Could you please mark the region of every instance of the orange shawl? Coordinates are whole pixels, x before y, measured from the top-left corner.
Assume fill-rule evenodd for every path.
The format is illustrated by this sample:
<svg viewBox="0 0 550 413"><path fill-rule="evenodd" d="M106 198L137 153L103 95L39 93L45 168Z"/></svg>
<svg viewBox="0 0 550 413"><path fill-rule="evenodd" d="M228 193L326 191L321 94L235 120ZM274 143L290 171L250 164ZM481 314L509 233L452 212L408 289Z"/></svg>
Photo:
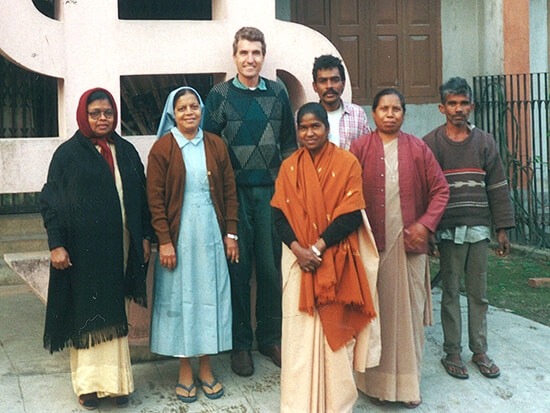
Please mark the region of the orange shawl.
<svg viewBox="0 0 550 413"><path fill-rule="evenodd" d="M339 216L365 208L362 190L361 166L352 154L328 142L313 161L307 149L301 148L282 163L275 186L275 193L270 205L283 211L301 246L307 247L315 243L331 222ZM339 349L355 336L376 315L365 271L359 255L357 232L354 231L340 243L329 248L323 253L321 266L314 273L302 272L299 310L313 315L314 309L317 308L328 343L333 351Z"/></svg>

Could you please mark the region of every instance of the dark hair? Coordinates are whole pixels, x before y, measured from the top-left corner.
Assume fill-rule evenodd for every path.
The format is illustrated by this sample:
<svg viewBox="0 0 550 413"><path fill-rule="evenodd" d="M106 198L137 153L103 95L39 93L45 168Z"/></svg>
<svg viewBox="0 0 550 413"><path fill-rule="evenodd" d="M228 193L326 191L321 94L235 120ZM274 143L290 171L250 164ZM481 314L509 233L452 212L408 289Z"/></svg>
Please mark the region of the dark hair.
<svg viewBox="0 0 550 413"><path fill-rule="evenodd" d="M173 101L173 109L175 109L175 107L179 98L187 94L192 94L196 97L198 102L200 103L200 100L198 96L193 90L186 88L178 91L175 95Z"/></svg>
<svg viewBox="0 0 550 413"><path fill-rule="evenodd" d="M317 80L317 71L324 69L329 69L338 68L342 82L345 82L346 78L345 77L345 71L342 62L342 60L334 56L330 55L323 55L315 58L312 72L314 82L318 81Z"/></svg>
<svg viewBox="0 0 550 413"><path fill-rule="evenodd" d="M405 97L396 89L391 88L387 88L382 90L375 95L372 106L372 110L374 113L379 104L380 99L384 96L389 95L395 95L399 98L404 114L406 111Z"/></svg>
<svg viewBox="0 0 550 413"><path fill-rule="evenodd" d="M320 121L324 124L327 129L330 129L327 112L324 107L320 104L316 102L305 103L298 111L297 116L297 124L299 125L304 115L309 114L313 115Z"/></svg>
<svg viewBox="0 0 550 413"><path fill-rule="evenodd" d="M86 106L90 105L93 102L99 100L108 100L111 105L114 109L114 104L110 97L105 91L101 90L96 90L89 95L86 101Z"/></svg>
<svg viewBox="0 0 550 413"><path fill-rule="evenodd" d="M441 85L439 89L440 93L441 103L445 105L446 98L449 94L469 96L468 97L471 103L472 99L472 90L468 83L465 79L458 77L451 78Z"/></svg>
<svg viewBox="0 0 550 413"><path fill-rule="evenodd" d="M262 44L262 55L265 56L266 52L266 45L264 35L260 30L254 27L243 27L235 33L233 44L233 55L237 55L238 43L241 40L247 40L251 42L258 41Z"/></svg>

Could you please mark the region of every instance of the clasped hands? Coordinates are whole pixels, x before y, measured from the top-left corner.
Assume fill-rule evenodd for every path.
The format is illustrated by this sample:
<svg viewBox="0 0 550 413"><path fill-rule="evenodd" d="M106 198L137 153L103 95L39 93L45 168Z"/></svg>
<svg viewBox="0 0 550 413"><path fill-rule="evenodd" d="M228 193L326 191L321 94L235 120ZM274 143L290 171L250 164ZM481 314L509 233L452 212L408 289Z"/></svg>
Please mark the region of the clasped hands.
<svg viewBox="0 0 550 413"><path fill-rule="evenodd" d="M303 272L313 272L320 266L322 262L322 258L316 255L312 248L306 248L300 245L297 241L293 241L290 247L292 251L297 258L298 264ZM325 241L320 237L313 245L321 254L327 249Z"/></svg>

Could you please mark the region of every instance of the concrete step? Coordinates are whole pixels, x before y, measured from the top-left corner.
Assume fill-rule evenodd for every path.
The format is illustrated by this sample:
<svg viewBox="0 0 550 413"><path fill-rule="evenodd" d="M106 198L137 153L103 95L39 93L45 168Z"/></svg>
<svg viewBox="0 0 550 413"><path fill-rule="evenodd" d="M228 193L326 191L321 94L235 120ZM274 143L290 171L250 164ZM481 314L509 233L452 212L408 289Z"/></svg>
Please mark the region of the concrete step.
<svg viewBox="0 0 550 413"><path fill-rule="evenodd" d="M40 214L16 214L12 215L0 215L0 285L14 285L23 283L20 277L13 272L4 261L4 254L9 253L31 252L33 251L48 250L47 237L42 218Z"/></svg>
<svg viewBox="0 0 550 413"><path fill-rule="evenodd" d="M15 214L13 215L0 215L0 237L29 235L34 234L46 234L42 218L40 214Z"/></svg>
<svg viewBox="0 0 550 413"><path fill-rule="evenodd" d="M3 255L0 258L0 286L24 284L23 280L10 268L4 260Z"/></svg>
<svg viewBox="0 0 550 413"><path fill-rule="evenodd" d="M48 250L47 236L45 232L42 234L30 234L22 235L0 236L0 255L8 253L31 252L41 250Z"/></svg>

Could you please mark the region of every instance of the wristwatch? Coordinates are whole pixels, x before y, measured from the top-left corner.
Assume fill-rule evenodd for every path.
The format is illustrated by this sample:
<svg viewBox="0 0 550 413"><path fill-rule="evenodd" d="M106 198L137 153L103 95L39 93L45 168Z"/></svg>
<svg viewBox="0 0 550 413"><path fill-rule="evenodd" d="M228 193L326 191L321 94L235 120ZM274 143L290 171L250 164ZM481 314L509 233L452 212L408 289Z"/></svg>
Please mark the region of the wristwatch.
<svg viewBox="0 0 550 413"><path fill-rule="evenodd" d="M227 237L234 240L238 240L238 236L235 234L228 234L230 233L226 234Z"/></svg>

